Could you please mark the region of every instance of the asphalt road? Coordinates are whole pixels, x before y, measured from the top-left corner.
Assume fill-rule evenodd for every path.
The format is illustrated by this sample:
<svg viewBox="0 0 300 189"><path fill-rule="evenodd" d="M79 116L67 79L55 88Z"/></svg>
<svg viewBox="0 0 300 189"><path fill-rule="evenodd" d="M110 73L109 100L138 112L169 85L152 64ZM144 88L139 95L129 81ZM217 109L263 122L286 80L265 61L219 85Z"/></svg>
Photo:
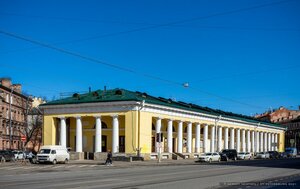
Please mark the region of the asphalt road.
<svg viewBox="0 0 300 189"><path fill-rule="evenodd" d="M77 188L128 188L133 189L156 188L184 188L188 189L197 188L283 188L300 188L300 158L295 159L265 160L258 160L231 162L212 163L212 164L192 162L188 164L161 166L156 166L144 164L144 166L130 166L130 162L127 166L120 167L118 166L88 165L75 164L63 165L35 165L23 166L19 165L11 166L0 166L0 187L5 189L14 188L30 189Z"/></svg>

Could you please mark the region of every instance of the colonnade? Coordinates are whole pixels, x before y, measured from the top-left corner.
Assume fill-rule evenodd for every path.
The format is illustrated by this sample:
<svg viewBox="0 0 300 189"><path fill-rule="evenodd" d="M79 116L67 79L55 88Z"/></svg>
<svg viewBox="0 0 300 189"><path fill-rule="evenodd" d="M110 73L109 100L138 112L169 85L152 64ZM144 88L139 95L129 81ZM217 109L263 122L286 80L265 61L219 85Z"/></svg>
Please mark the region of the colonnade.
<svg viewBox="0 0 300 189"><path fill-rule="evenodd" d="M278 150L278 138L279 134L274 132L267 132L255 129L245 128L246 129L238 128L228 127L217 125L210 125L203 123L202 124L198 123L186 122L186 153L200 153L200 146L201 140L203 144L202 148L202 152L218 152L224 149L235 149L239 152L249 152L256 153L254 152L273 151ZM172 153L173 151L173 126L174 122L177 122L177 149L176 153L183 153L183 121L177 120L176 121L169 119L167 122L167 151L165 152ZM161 132L162 124L162 118L155 118L156 121L155 126L156 126L155 130L156 134ZM156 153L159 150L157 141L156 144ZM203 128L203 136L201 139L201 128ZM193 135L195 140L193 145ZM210 146L210 149L207 147Z"/></svg>

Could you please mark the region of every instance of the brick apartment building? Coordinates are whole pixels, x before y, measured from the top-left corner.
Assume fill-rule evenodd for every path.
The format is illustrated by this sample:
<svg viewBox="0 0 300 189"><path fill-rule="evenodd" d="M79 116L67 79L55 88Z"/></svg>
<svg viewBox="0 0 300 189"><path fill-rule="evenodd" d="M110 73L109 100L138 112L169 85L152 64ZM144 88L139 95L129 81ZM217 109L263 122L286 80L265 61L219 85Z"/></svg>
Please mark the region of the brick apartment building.
<svg viewBox="0 0 300 189"><path fill-rule="evenodd" d="M12 84L11 79L7 78L1 78L0 81L0 150L13 149L23 149L23 144L21 140L21 136L22 136L27 126L27 113L28 107L31 107L32 101L29 97L22 94L21 84Z"/></svg>
<svg viewBox="0 0 300 189"><path fill-rule="evenodd" d="M299 110L290 110L281 106L279 109L273 111L269 111L259 115L254 116L263 121L271 121L271 122L280 124L287 127L287 131L285 134L285 147L296 147L298 152L300 152L300 105L298 109Z"/></svg>

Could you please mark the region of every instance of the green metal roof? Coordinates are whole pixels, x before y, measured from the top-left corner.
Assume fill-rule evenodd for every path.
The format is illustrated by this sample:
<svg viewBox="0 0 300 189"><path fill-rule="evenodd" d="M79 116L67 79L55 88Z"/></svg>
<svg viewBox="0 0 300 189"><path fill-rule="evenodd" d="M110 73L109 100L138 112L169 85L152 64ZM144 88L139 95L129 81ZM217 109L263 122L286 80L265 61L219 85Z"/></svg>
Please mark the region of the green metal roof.
<svg viewBox="0 0 300 189"><path fill-rule="evenodd" d="M281 128L285 128L283 126L269 122L259 120L252 117L233 113L201 106L195 104L187 103L179 101L173 101L173 100L160 97L151 96L146 93L139 92L137 91L135 92L123 89L114 89L110 90L102 91L104 90L99 90L84 94L80 94L76 93L71 97L66 98L58 100L51 101L45 104L42 104L41 107L44 107L50 105L76 104L85 103L105 102L124 101L145 101L146 103L166 106L191 111L218 116L220 115L225 118L230 118L253 123L261 123L272 126Z"/></svg>

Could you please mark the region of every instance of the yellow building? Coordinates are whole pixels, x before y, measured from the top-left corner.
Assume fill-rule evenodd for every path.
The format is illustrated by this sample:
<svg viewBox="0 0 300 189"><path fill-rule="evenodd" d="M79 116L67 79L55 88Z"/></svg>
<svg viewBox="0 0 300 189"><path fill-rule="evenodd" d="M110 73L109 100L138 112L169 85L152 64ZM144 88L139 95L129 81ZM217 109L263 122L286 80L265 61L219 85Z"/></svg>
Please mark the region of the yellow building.
<svg viewBox="0 0 300 189"><path fill-rule="evenodd" d="M145 159L154 159L159 157L166 158L173 158L182 157L191 158L198 157L201 152L215 152L224 149L237 149L238 152L249 152L253 153L258 152L275 150L284 151L284 136L285 128L279 125L265 122L258 121L253 118L203 107L196 105L159 97L157 98L144 93L130 91L122 89L115 89L113 90L100 90L81 95L75 94L71 97L46 103L41 106L44 111L43 145L62 145L71 148L72 159L81 159L85 158L85 154L89 154L95 159L104 159L106 151L111 150L115 156L141 156ZM159 141L158 137L161 136L161 142L155 142Z"/></svg>

